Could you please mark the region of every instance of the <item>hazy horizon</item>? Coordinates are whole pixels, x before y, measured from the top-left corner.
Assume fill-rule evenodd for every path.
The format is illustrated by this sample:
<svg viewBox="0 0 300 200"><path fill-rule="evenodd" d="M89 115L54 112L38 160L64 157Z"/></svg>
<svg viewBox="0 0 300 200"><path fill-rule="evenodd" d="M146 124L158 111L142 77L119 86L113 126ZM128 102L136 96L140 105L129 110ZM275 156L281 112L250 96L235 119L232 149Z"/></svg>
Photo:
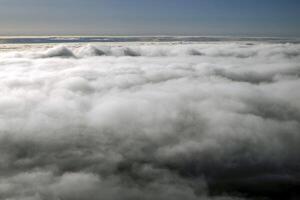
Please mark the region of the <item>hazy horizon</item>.
<svg viewBox="0 0 300 200"><path fill-rule="evenodd" d="M279 35L236 35L232 34L232 35L228 34L222 35L206 34L200 35L202 34L196 35L187 35L181 34L183 35L177 34L161 34L163 35L155 34L147 34L143 35L133 34L86 34L77 35L79 34L48 34L50 35L44 34L36 34L38 35L31 34L17 35L19 34L13 35L1 35L0 33L0 38L7 38L28 37L37 37L35 38L44 37L201 37L222 38L300 38L300 35L289 36Z"/></svg>

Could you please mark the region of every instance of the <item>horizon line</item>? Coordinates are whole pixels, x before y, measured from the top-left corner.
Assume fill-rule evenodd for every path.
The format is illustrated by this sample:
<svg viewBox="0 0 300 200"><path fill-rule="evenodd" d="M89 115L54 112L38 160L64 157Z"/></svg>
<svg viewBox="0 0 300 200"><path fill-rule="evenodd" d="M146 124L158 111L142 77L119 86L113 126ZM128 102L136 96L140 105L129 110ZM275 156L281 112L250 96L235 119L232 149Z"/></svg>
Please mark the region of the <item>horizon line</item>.
<svg viewBox="0 0 300 200"><path fill-rule="evenodd" d="M0 33L0 39L11 38L37 38L58 37L86 37L109 37L113 38L128 37L139 37L143 38L150 37L193 37L200 37L221 38L300 38L300 36L277 36L263 35L259 36L247 35L217 35L213 34L209 35L210 34L200 35L193 35L173 34L166 34L158 35L160 34L139 35L129 34L127 35L123 34L117 35L119 34L81 34L83 35L77 34L56 34L50 35L52 34L46 35L42 34L38 35L26 35L28 34L22 35L1 35Z"/></svg>

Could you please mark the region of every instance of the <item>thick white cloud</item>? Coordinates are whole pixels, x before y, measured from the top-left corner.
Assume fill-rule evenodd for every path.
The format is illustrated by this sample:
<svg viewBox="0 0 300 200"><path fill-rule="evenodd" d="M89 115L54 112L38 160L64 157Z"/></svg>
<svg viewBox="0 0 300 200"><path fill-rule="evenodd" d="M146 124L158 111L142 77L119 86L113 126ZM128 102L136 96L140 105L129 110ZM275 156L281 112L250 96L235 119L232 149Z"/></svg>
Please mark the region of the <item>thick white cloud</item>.
<svg viewBox="0 0 300 200"><path fill-rule="evenodd" d="M20 49L0 52L0 199L32 199L36 200L79 199L234 199L240 197L263 196L271 198L277 195L298 196L296 190L299 186L300 98L300 44L241 43L229 42L228 43L128 45L116 46L85 45L20 47ZM281 185L282 193L278 192L278 185Z"/></svg>

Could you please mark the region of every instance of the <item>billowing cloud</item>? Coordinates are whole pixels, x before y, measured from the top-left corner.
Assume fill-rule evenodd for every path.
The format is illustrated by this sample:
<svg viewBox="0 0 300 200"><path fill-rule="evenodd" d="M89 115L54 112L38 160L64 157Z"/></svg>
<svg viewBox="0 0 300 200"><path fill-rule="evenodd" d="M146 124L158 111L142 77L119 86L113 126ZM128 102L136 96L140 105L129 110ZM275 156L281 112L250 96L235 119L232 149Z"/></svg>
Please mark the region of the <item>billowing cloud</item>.
<svg viewBox="0 0 300 200"><path fill-rule="evenodd" d="M286 44L229 42L221 43L188 44L117 45L107 46L91 45L45 46L21 47L17 50L0 52L0 199L15 200L24 199L29 200L142 199L185 199L189 200L200 199L226 200L255 198L259 197L269 199L299 197L300 134L300 44Z"/></svg>

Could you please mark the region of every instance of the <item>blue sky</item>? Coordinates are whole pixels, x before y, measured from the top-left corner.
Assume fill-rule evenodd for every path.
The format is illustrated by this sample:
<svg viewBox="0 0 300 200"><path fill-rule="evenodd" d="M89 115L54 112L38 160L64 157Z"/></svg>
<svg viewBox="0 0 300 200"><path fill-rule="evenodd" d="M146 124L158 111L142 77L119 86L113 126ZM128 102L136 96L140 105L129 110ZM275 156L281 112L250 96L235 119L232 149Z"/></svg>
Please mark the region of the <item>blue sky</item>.
<svg viewBox="0 0 300 200"><path fill-rule="evenodd" d="M253 36L300 36L300 0L0 0L0 35L104 35L213 35L230 35Z"/></svg>

